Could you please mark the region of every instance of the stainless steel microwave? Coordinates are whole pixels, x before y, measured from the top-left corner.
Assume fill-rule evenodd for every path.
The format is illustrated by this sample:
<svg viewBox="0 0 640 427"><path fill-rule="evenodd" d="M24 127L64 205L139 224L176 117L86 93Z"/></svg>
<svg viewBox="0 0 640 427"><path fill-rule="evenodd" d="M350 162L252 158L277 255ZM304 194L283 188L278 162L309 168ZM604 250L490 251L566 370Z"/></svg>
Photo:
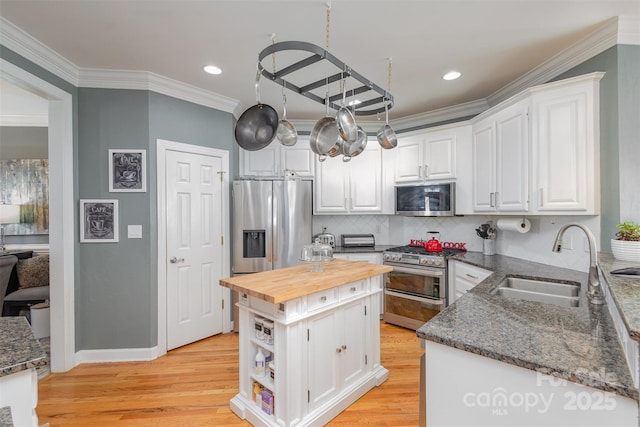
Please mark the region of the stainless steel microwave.
<svg viewBox="0 0 640 427"><path fill-rule="evenodd" d="M455 183L449 182L450 183L428 184L401 186L396 186L395 189L396 214L408 216L454 216L455 212Z"/></svg>

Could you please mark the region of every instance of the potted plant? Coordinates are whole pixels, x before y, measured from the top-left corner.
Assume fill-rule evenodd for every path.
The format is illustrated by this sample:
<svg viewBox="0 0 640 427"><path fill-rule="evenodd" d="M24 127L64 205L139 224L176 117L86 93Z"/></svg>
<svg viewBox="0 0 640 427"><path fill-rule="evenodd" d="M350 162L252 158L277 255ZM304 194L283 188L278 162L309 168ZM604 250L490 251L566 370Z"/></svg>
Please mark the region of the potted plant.
<svg viewBox="0 0 640 427"><path fill-rule="evenodd" d="M617 239L611 239L611 247L615 258L619 260L640 262L640 224L628 221L616 225L618 231L616 234Z"/></svg>

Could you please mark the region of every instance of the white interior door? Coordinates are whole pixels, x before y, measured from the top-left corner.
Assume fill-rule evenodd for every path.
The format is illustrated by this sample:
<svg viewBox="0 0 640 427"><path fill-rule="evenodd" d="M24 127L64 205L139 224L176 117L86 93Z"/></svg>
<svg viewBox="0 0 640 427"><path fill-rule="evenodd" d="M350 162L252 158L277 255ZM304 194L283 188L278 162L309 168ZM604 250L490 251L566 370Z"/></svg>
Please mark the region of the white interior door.
<svg viewBox="0 0 640 427"><path fill-rule="evenodd" d="M218 172L222 171L222 159L218 157L170 150L166 156L166 256L167 350L175 348L222 332L223 316L221 288L219 284L223 271L222 241L223 217L223 199L222 184Z"/></svg>

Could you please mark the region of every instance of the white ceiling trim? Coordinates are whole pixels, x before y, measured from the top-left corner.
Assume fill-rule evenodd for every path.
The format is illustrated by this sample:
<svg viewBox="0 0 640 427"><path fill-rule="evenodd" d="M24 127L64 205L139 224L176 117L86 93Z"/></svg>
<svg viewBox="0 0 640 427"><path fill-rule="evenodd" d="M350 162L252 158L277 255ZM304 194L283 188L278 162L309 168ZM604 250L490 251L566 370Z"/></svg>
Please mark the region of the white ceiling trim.
<svg viewBox="0 0 640 427"><path fill-rule="evenodd" d="M5 19L0 16L0 43L33 62L72 84L79 87L150 90L180 99L231 113L238 119L242 110L238 101L209 92L171 79L147 72L108 70L80 69L69 61ZM542 84L618 43L627 44L640 44L639 19L616 17L607 22L591 34L533 69L483 100L475 101L391 121L396 127L406 129L479 113L478 109L485 109L502 101L531 86ZM304 127L305 121L300 123Z"/></svg>
<svg viewBox="0 0 640 427"><path fill-rule="evenodd" d="M68 60L37 40L27 33L7 20L0 16L0 44L15 52L64 80L78 87L79 77L79 71L78 67Z"/></svg>
<svg viewBox="0 0 640 427"><path fill-rule="evenodd" d="M493 106L528 88L545 83L585 61L613 46L618 42L618 30L619 22L617 18L612 18L588 36L547 60L527 73L495 92L487 98L488 104Z"/></svg>
<svg viewBox="0 0 640 427"><path fill-rule="evenodd" d="M234 114L240 101L222 96L154 73L143 71L109 70L93 69L80 69L79 87L111 89L144 90L148 90L190 102Z"/></svg>
<svg viewBox="0 0 640 427"><path fill-rule="evenodd" d="M48 127L48 115L0 115L0 126L5 127L11 126L14 127Z"/></svg>

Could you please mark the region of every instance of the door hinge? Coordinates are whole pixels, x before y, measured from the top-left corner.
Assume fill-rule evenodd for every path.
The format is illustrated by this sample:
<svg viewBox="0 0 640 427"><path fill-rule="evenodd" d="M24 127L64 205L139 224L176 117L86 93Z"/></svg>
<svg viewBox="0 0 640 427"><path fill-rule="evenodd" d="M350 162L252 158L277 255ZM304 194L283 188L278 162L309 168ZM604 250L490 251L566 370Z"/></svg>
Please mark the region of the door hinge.
<svg viewBox="0 0 640 427"><path fill-rule="evenodd" d="M221 246L224 246L224 236L221 236Z"/></svg>
<svg viewBox="0 0 640 427"><path fill-rule="evenodd" d="M307 341L311 340L310 339L310 331L311 330L307 329Z"/></svg>
<svg viewBox="0 0 640 427"><path fill-rule="evenodd" d="M364 309L364 315L367 316L367 307L365 304Z"/></svg>
<svg viewBox="0 0 640 427"><path fill-rule="evenodd" d="M368 358L366 354L365 355L365 365L369 364L368 363Z"/></svg>
<svg viewBox="0 0 640 427"><path fill-rule="evenodd" d="M308 403L310 403L310 391L309 389L307 395L308 393Z"/></svg>
<svg viewBox="0 0 640 427"><path fill-rule="evenodd" d="M221 305L223 311L225 307L225 303L224 300L225 299L221 300Z"/></svg>
<svg viewBox="0 0 640 427"><path fill-rule="evenodd" d="M225 171L219 171L217 172L220 178L220 182L223 182L224 180L224 174L227 172Z"/></svg>

